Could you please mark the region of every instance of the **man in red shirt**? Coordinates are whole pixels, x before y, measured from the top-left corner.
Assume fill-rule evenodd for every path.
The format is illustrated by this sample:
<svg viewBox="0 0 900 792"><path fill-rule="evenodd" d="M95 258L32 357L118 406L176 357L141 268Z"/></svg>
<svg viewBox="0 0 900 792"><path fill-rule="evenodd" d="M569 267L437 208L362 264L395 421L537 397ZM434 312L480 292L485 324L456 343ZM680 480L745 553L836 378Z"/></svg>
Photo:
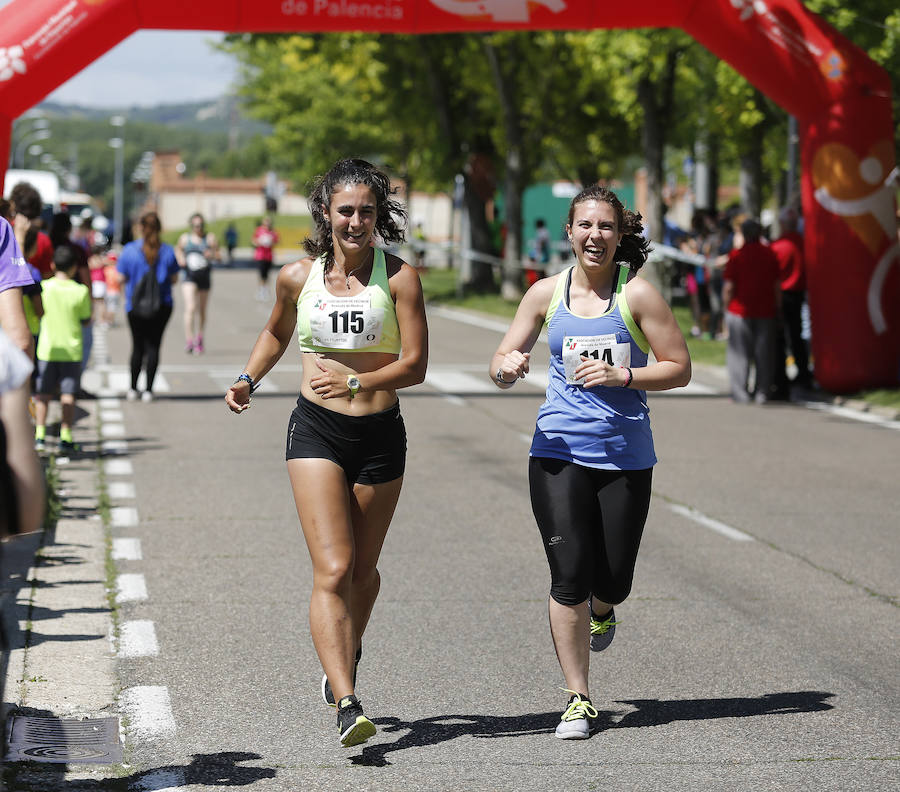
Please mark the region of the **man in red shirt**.
<svg viewBox="0 0 900 792"><path fill-rule="evenodd" d="M768 401L773 376L776 320L780 306L780 291L778 261L771 249L761 241L761 226L755 219L742 222L740 229L744 244L730 252L724 273L723 302L726 306L726 324L728 335L726 361L733 400L746 404L753 398L759 405ZM755 367L755 389L751 392L748 388L751 359Z"/></svg>
<svg viewBox="0 0 900 792"><path fill-rule="evenodd" d="M805 267L802 235L798 233L798 215L793 208L785 208L780 215L781 236L770 245L779 263L781 299L781 322L778 328L776 343L775 380L775 391L786 398L789 394L788 380L785 368L786 346L787 341L797 367L797 374L794 382L803 387L811 387L812 378L809 368L809 356L806 343L802 336L802 309L805 298Z"/></svg>

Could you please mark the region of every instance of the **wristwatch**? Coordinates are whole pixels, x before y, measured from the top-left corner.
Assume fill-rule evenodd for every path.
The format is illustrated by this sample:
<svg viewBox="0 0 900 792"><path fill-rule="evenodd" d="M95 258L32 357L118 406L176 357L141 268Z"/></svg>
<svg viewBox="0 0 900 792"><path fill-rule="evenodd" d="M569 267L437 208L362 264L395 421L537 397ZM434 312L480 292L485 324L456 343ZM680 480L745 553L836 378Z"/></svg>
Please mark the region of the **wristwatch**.
<svg viewBox="0 0 900 792"><path fill-rule="evenodd" d="M350 398L353 399L360 389L361 385L360 381L356 375L348 375L347 380L347 384L350 394Z"/></svg>
<svg viewBox="0 0 900 792"><path fill-rule="evenodd" d="M498 369L495 375L495 379L498 383L506 385L514 384L515 380L511 382L504 380L502 374L503 374L502 369Z"/></svg>

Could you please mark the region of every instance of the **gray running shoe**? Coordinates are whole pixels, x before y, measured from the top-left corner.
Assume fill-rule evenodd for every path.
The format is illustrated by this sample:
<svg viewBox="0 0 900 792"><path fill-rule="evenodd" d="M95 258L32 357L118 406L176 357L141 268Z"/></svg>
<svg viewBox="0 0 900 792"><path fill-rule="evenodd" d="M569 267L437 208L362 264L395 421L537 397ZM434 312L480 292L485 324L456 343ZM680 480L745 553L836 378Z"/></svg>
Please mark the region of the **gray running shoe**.
<svg viewBox="0 0 900 792"><path fill-rule="evenodd" d="M598 652L607 648L611 643L614 637L615 632L615 628L618 623L615 619L614 609L611 609L607 615L602 617L596 616L591 607L590 631L591 635L590 640L590 647L591 651Z"/></svg>
<svg viewBox="0 0 900 792"><path fill-rule="evenodd" d="M563 689L571 694L567 708L561 716L561 720L556 729L556 737L562 739L587 739L590 735L591 728L594 720L598 717L598 712L587 697L567 689Z"/></svg>

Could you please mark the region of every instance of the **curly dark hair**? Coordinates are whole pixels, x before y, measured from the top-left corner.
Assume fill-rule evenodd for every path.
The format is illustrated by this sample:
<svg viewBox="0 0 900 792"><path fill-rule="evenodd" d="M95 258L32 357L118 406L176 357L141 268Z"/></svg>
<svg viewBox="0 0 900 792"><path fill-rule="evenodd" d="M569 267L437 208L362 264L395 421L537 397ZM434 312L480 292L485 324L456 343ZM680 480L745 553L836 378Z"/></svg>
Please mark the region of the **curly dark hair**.
<svg viewBox="0 0 900 792"><path fill-rule="evenodd" d="M10 201L14 206L16 211L31 220L38 218L41 214L43 206L41 196L38 190L29 182L19 182L12 189L10 193Z"/></svg>
<svg viewBox="0 0 900 792"><path fill-rule="evenodd" d="M615 253L615 261L624 262L634 271L638 271L648 258L651 243L643 237L642 215L626 209L616 194L607 187L595 184L581 190L571 201L568 216L568 223L571 227L574 217L575 208L578 204L591 200L607 203L615 211L618 228L623 235Z"/></svg>
<svg viewBox="0 0 900 792"><path fill-rule="evenodd" d="M316 180L310 191L308 203L314 226L314 233L304 241L304 248L313 257L325 256L325 270L330 270L334 260L334 249L330 222L327 215L333 193L341 187L361 184L372 190L376 197L376 213L375 232L384 243L402 243L405 239L406 210L401 203L391 197L398 190L391 187L389 178L372 164L362 159L345 159L337 162L323 175Z"/></svg>

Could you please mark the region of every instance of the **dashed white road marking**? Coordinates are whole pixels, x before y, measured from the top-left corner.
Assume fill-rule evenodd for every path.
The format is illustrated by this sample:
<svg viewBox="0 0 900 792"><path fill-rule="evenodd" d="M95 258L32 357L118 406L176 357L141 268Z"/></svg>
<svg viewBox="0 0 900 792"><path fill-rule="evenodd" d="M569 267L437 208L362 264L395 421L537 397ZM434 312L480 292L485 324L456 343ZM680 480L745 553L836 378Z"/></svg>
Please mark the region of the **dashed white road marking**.
<svg viewBox="0 0 900 792"><path fill-rule="evenodd" d="M106 475L124 476L133 475L133 466L129 459L108 459L104 461L104 471Z"/></svg>
<svg viewBox="0 0 900 792"><path fill-rule="evenodd" d="M117 593L116 598L118 602L130 602L143 601L148 599L148 594L144 575L135 573L127 573L119 575L116 579L116 585Z"/></svg>
<svg viewBox="0 0 900 792"><path fill-rule="evenodd" d="M138 512L136 508L132 507L112 507L110 510L111 522L114 527L122 528L127 527L133 527L139 524Z"/></svg>
<svg viewBox="0 0 900 792"><path fill-rule="evenodd" d="M119 409L120 405L120 401L118 398L110 397L103 397L98 400L99 407L103 410Z"/></svg>
<svg viewBox="0 0 900 792"><path fill-rule="evenodd" d="M115 538L112 542L112 558L115 560L142 560L142 552L140 539L136 538Z"/></svg>
<svg viewBox="0 0 900 792"><path fill-rule="evenodd" d="M110 440L103 440L101 443L101 450L104 454L111 455L123 455L128 453L128 441L119 439L114 439Z"/></svg>
<svg viewBox="0 0 900 792"><path fill-rule="evenodd" d="M129 733L139 740L153 740L173 737L177 731L171 707L169 692L165 686L136 686L124 690L120 697L120 703L129 720ZM151 787L158 792L159 787Z"/></svg>
<svg viewBox="0 0 900 792"><path fill-rule="evenodd" d="M114 500L121 500L134 499L136 495L134 484L126 481L114 481L107 484L107 489L109 497Z"/></svg>
<svg viewBox="0 0 900 792"><path fill-rule="evenodd" d="M120 438L125 436L125 426L121 423L103 423L101 426L101 435L105 438Z"/></svg>
<svg viewBox="0 0 900 792"><path fill-rule="evenodd" d="M153 621L148 620L123 621L120 630L118 656L124 658L132 658L154 656L160 652Z"/></svg>
<svg viewBox="0 0 900 792"><path fill-rule="evenodd" d="M675 513L721 534L732 540L750 542L754 541L753 537L739 530L719 521L705 515L696 509L678 504L672 503L667 503L669 509Z"/></svg>

